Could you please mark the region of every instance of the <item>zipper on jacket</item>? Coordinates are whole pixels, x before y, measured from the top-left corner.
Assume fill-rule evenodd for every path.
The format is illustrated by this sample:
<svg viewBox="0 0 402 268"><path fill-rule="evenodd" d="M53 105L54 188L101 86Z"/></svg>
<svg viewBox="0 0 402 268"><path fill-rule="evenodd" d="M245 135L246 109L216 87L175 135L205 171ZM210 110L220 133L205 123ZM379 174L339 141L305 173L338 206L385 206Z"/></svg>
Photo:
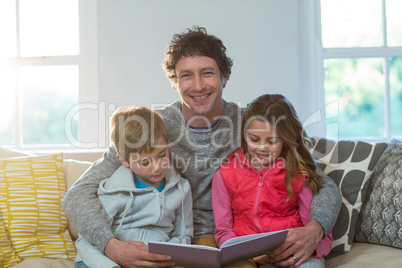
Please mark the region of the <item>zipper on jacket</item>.
<svg viewBox="0 0 402 268"><path fill-rule="evenodd" d="M160 203L161 201L161 207L162 209L166 208L165 199L165 197L163 193L159 193Z"/></svg>
<svg viewBox="0 0 402 268"><path fill-rule="evenodd" d="M160 208L158 221L156 222L160 222L162 218L162 214L163 216L165 206L164 201L164 194L162 192L158 192L156 189L152 189L157 192L159 200L159 204Z"/></svg>
<svg viewBox="0 0 402 268"><path fill-rule="evenodd" d="M261 189L264 184L263 180L263 176L260 174L259 173L260 179L258 183L258 187L257 190L256 198L254 206L254 220L256 225L260 232L263 232L263 230L259 222L257 214L258 213L258 209L259 201L261 193Z"/></svg>

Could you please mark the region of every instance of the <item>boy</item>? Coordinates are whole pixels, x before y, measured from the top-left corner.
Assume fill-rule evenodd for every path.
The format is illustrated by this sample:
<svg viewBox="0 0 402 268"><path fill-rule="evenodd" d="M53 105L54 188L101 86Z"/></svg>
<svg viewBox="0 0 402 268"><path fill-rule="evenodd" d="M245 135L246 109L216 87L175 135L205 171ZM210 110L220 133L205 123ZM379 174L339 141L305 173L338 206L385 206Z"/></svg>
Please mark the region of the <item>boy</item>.
<svg viewBox="0 0 402 268"><path fill-rule="evenodd" d="M129 241L140 241L146 244L150 241L168 241L174 243L191 243L193 232L192 198L189 182L181 177L170 165L166 131L161 116L145 107L134 106L130 108L120 108L116 110L110 122L111 136L112 142L117 152L117 157L122 164L113 174L110 178L103 180L100 184L97 192L116 237L120 240ZM76 261L76 267L120 267L84 238L80 236L76 243L78 253Z"/></svg>

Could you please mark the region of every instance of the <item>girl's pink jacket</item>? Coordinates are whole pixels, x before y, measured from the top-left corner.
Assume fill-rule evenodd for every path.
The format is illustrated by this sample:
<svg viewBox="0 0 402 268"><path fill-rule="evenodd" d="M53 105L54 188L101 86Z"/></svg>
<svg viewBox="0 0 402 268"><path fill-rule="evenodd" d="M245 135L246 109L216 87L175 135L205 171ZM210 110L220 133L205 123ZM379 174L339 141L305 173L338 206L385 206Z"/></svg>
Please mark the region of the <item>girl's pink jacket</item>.
<svg viewBox="0 0 402 268"><path fill-rule="evenodd" d="M260 173L253 168L243 152L240 150L229 156L230 162L222 166L214 175L212 187L212 203L215 223L216 227L215 232L215 236L218 246L221 246L225 241L238 236L256 233L274 231L306 225L309 221L310 217L310 207L313 196L312 192L304 182L297 179L293 181L300 181L294 185L295 195L295 204L289 206L294 208L286 208L283 203L272 199L282 195L282 199L286 197L284 193L280 193L282 189L273 189L279 186L271 186L278 182L267 181L269 180L280 181L284 181L284 177L287 173L281 160L274 165L266 168ZM318 258L325 257L330 252L332 245L332 234L330 230L316 247L312 256ZM272 219L266 220L263 215L272 218L272 215L278 215L278 220ZM230 173L231 178L222 178L222 172L226 175ZM268 186L264 193L260 191L262 186ZM287 210L281 218L279 211ZM235 202L232 197L236 191ZM237 204L234 211L233 204ZM233 161L238 161L234 166ZM244 209L253 210L248 212ZM292 200L286 204L293 203ZM238 198L240 193L242 198ZM243 198L245 203L241 202ZM232 184L236 181L236 185ZM242 193L243 190L247 191Z"/></svg>

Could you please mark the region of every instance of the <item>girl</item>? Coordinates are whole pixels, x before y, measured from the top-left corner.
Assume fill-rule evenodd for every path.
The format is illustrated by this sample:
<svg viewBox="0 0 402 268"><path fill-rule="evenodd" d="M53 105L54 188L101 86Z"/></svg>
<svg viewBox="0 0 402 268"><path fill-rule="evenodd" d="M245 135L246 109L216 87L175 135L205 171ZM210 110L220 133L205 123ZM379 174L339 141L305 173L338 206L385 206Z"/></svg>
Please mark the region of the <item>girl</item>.
<svg viewBox="0 0 402 268"><path fill-rule="evenodd" d="M299 227L308 223L310 216L310 207L312 198L321 188L321 176L317 173L315 161L309 151L311 144L305 132L292 104L282 95L272 95L268 94L260 97L247 106L242 122L241 143L241 148L228 156L228 161L220 166L219 170L215 173L212 188L212 203L216 227L215 232L215 238L219 246L229 239L239 236ZM324 258L329 252L332 245L332 237L330 231L327 236L318 244L312 256L301 267L324 267ZM257 264L269 264L269 254L252 259ZM296 266L301 264L297 256L292 255L288 258L293 258Z"/></svg>

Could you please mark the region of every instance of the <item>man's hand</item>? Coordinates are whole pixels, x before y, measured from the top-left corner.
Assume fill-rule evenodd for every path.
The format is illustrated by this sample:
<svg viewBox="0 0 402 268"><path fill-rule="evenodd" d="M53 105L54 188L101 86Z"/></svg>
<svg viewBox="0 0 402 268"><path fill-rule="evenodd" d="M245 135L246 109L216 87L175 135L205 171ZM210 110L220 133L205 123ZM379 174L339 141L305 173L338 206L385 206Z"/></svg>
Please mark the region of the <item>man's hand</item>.
<svg viewBox="0 0 402 268"><path fill-rule="evenodd" d="M280 245L272 251L271 255L271 262L281 267L298 267L308 259L312 254L316 246L321 240L324 236L324 229L318 221L314 220L303 227L294 228L289 230L286 240Z"/></svg>
<svg viewBox="0 0 402 268"><path fill-rule="evenodd" d="M167 255L153 253L149 253L148 248L143 242L135 241L121 241L113 237L106 246L105 251L105 255L115 262L126 268L143 267L168 267L175 266L175 263L171 261L171 257Z"/></svg>

